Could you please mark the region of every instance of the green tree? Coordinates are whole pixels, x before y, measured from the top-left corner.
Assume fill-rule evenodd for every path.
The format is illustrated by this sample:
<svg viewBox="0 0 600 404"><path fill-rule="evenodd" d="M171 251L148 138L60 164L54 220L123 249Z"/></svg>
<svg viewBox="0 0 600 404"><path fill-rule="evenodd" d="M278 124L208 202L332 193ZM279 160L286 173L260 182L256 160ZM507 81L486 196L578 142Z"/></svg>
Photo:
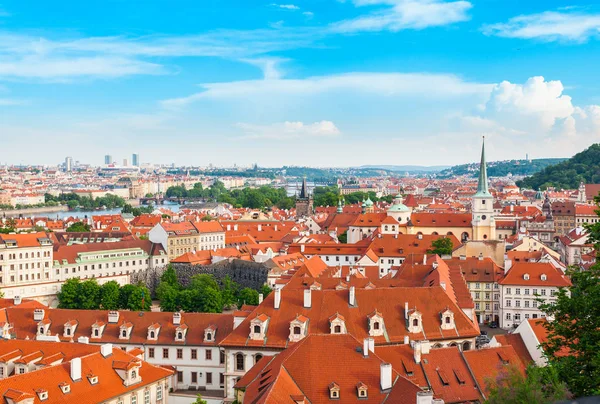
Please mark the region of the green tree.
<svg viewBox="0 0 600 404"><path fill-rule="evenodd" d="M82 222L77 222L75 223L74 223L66 229L66 232L88 232L90 231L90 227L89 225Z"/></svg>
<svg viewBox="0 0 600 404"><path fill-rule="evenodd" d="M133 311L146 311L150 310L151 304L151 299L149 291L144 285L125 285L120 289L119 302L120 308Z"/></svg>
<svg viewBox="0 0 600 404"><path fill-rule="evenodd" d="M100 308L104 310L119 310L119 303L120 285L115 281L109 281L102 285L101 288Z"/></svg>
<svg viewBox="0 0 600 404"><path fill-rule="evenodd" d="M569 393L566 386L559 378L558 374L555 369L551 367L541 368L534 366L528 368L525 375L522 374L518 367L514 365L510 365L506 370L498 374L495 380L489 379L485 382L489 392L486 404L519 404L534 403L538 404L553 403L569 398Z"/></svg>
<svg viewBox="0 0 600 404"><path fill-rule="evenodd" d="M60 291L57 296L59 301L58 308L69 309L78 309L79 301L79 290L80 282L79 278L71 278L66 281L62 286Z"/></svg>
<svg viewBox="0 0 600 404"><path fill-rule="evenodd" d="M346 244L347 242L347 231L344 231L343 233L338 236L338 241L341 243Z"/></svg>
<svg viewBox="0 0 600 404"><path fill-rule="evenodd" d="M66 204L67 204L68 208L72 210L78 207L79 206L79 202L76 200L68 200Z"/></svg>
<svg viewBox="0 0 600 404"><path fill-rule="evenodd" d="M238 307L240 307L244 304L253 305L258 305L259 295L259 294L256 290L249 288L244 288L239 292L238 297Z"/></svg>
<svg viewBox="0 0 600 404"><path fill-rule="evenodd" d="M176 272L174 268L171 264L169 264L166 269L161 276L161 282L163 282L173 287L179 288L179 283Z"/></svg>
<svg viewBox="0 0 600 404"><path fill-rule="evenodd" d="M432 241L431 248L427 250L427 254L436 254L440 256L445 255L451 255L453 250L453 244L451 239L446 237L442 237Z"/></svg>
<svg viewBox="0 0 600 404"><path fill-rule="evenodd" d="M555 301L541 304L539 309L555 319L544 323L548 331L548 340L541 344L549 364L556 368L561 380L567 383L569 390L576 396L600 395L600 222L585 225L588 232L588 242L593 243L597 258L597 262L585 271L573 267L566 272L572 283L571 289L560 288ZM560 354L565 347L570 351L568 355ZM600 197L596 196L595 201L600 206ZM600 209L595 212L600 216Z"/></svg>
<svg viewBox="0 0 600 404"><path fill-rule="evenodd" d="M198 394L196 399L193 404L207 404L207 401L202 399L202 395L200 394Z"/></svg>
<svg viewBox="0 0 600 404"><path fill-rule="evenodd" d="M265 298L272 292L272 288L268 285L266 284L262 286L260 290L260 293L263 294L263 298Z"/></svg>
<svg viewBox="0 0 600 404"><path fill-rule="evenodd" d="M224 307L229 308L234 305L236 301L235 297L236 291L235 284L227 274L222 282L221 292L222 300Z"/></svg>
<svg viewBox="0 0 600 404"><path fill-rule="evenodd" d="M179 298L180 293L176 287L172 286L165 282L161 282L157 288L156 293L158 300L159 298L161 311L170 312L176 311L180 309L179 303Z"/></svg>
<svg viewBox="0 0 600 404"><path fill-rule="evenodd" d="M99 309L101 296L101 288L95 279L90 279L84 281L79 284L78 293L78 301L77 308L87 310L95 310Z"/></svg>
<svg viewBox="0 0 600 404"><path fill-rule="evenodd" d="M204 291L204 294L200 296L201 304L201 311L207 313L221 313L223 310L223 304L221 294L218 289L209 288Z"/></svg>

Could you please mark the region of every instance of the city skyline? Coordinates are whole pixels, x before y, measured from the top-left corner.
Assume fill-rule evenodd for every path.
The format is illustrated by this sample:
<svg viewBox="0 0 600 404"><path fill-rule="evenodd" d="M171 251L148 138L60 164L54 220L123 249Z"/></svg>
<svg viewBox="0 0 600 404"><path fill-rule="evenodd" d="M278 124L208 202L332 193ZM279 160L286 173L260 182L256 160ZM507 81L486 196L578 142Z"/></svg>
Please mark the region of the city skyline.
<svg viewBox="0 0 600 404"><path fill-rule="evenodd" d="M421 165L453 165L474 161L482 134L487 137L489 160L558 157L570 157L600 139L600 101L593 73L599 54L600 7L593 2L498 2L381 0L258 2L250 7L243 1L185 3L166 9L157 2L140 5L115 2L98 5L72 3L60 11L50 4L32 6L14 1L0 3L0 131L5 148L28 151L2 156L3 164L55 164L66 157L99 166L107 155L130 159L138 151L146 163L187 165L246 166L256 162L262 166L304 165L345 167L372 164Z"/></svg>

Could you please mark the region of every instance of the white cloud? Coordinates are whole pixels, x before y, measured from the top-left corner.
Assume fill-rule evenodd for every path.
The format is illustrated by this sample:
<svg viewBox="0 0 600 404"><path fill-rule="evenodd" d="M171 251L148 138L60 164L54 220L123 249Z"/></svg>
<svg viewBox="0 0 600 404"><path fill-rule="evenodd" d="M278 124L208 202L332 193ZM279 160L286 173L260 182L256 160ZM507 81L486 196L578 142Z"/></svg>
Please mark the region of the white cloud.
<svg viewBox="0 0 600 404"><path fill-rule="evenodd" d="M314 17L314 13L310 11L304 11L306 12L301 13L309 19L313 18Z"/></svg>
<svg viewBox="0 0 600 404"><path fill-rule="evenodd" d="M339 136L341 133L333 122L325 120L308 124L298 121L293 122L289 121L267 125L261 125L245 123L240 123L235 125L245 133L244 138L259 139L273 139L284 140L308 137L326 137Z"/></svg>
<svg viewBox="0 0 600 404"><path fill-rule="evenodd" d="M5 98L0 98L0 106L18 106L27 104L28 103L22 100Z"/></svg>
<svg viewBox="0 0 600 404"><path fill-rule="evenodd" d="M299 10L300 8L299 6L292 4L282 4L272 3L271 5L275 7L277 7L281 9L292 10Z"/></svg>
<svg viewBox="0 0 600 404"><path fill-rule="evenodd" d="M282 78L283 74L279 67L280 64L288 60L288 59L272 57L262 57L264 58L246 59L241 59L241 61L254 65L258 67L263 71L264 79L267 80L271 80L278 79Z"/></svg>
<svg viewBox="0 0 600 404"><path fill-rule="evenodd" d="M268 97L281 96L304 96L339 91L348 91L366 94L375 94L387 97L402 95L412 95L422 98L440 98L467 95L486 95L492 90L493 85L466 82L453 75L417 73L347 73L349 74L310 77L305 79L255 80L202 84L203 91L185 97L166 100L162 102L163 106L170 108L181 107L202 99L219 99L242 98L262 96Z"/></svg>
<svg viewBox="0 0 600 404"><path fill-rule="evenodd" d="M428 27L443 26L469 20L468 10L473 7L470 2L461 0L448 2L441 0L354 0L355 6L379 6L376 10L366 15L362 15L355 18L332 24L330 29L335 32L348 33L367 31L397 31L407 29L423 29Z"/></svg>
<svg viewBox="0 0 600 404"><path fill-rule="evenodd" d="M563 40L581 42L600 34L600 14L590 14L575 12L548 12L538 13L540 14L523 15L512 18L507 22L483 26L484 33L503 37L529 39L538 39L550 41Z"/></svg>

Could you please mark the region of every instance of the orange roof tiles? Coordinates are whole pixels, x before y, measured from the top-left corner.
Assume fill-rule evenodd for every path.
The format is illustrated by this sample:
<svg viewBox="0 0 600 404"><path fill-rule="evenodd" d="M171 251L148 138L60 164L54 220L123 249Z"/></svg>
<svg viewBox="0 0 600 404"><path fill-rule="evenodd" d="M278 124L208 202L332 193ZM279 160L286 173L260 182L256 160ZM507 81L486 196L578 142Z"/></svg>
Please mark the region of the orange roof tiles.
<svg viewBox="0 0 600 404"><path fill-rule="evenodd" d="M541 286L556 287L566 287L571 285L570 280L558 269L551 264L546 262L542 263L516 262L510 269L499 283L503 285ZM546 280L542 280L542 275L546 275ZM530 279L525 279L527 274Z"/></svg>

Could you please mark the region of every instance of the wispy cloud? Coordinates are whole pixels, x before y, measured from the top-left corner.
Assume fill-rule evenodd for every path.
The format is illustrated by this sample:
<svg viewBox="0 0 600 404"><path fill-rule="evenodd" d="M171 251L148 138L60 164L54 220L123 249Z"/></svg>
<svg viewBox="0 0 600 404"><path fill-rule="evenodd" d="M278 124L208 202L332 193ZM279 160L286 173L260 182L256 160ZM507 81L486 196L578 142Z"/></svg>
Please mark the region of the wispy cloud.
<svg viewBox="0 0 600 404"><path fill-rule="evenodd" d="M567 41L584 42L592 37L596 37L600 35L600 14L590 14L578 12L559 12L549 11L537 14L523 15L511 18L508 22L488 25L483 27L483 32L488 35L493 35L510 38L533 39L537 39L551 41L563 40Z"/></svg>
<svg viewBox="0 0 600 404"><path fill-rule="evenodd" d="M398 31L408 29L421 29L438 26L443 26L469 20L468 10L472 9L472 4L468 1L421 0L353 0L354 4L359 7L366 6L378 6L375 10L365 15L332 24L331 28L334 32L349 33L372 31Z"/></svg>
<svg viewBox="0 0 600 404"><path fill-rule="evenodd" d="M295 11L300 9L300 7L296 5L292 4L283 4L271 3L271 6L276 7L282 9L289 10L293 10Z"/></svg>
<svg viewBox="0 0 600 404"><path fill-rule="evenodd" d="M254 65L258 67L263 71L264 79L267 80L274 80L279 79L283 77L283 73L280 68L280 65L284 62L288 61L288 59L275 57L261 57L263 58L245 59L241 59L241 61Z"/></svg>
<svg viewBox="0 0 600 404"><path fill-rule="evenodd" d="M323 121L308 124L298 121L293 122L289 121L267 125L261 125L245 123L240 123L235 125L245 133L244 138L259 139L272 139L285 140L308 137L326 137L339 136L341 132L332 121Z"/></svg>
<svg viewBox="0 0 600 404"><path fill-rule="evenodd" d="M365 94L378 94L384 96L409 95L417 95L421 97L450 97L464 95L486 94L492 89L494 85L466 82L453 75L418 73L360 73L356 72L341 75L319 76L303 79L253 80L218 83L201 84L202 91L185 97L166 100L162 101L162 105L167 108L178 108L203 99L245 98L251 96L265 96L270 97L283 95L288 96L299 96L348 90Z"/></svg>
<svg viewBox="0 0 600 404"><path fill-rule="evenodd" d="M27 102L23 100L13 99L4 98L0 98L0 106L16 106L25 105L28 103Z"/></svg>

